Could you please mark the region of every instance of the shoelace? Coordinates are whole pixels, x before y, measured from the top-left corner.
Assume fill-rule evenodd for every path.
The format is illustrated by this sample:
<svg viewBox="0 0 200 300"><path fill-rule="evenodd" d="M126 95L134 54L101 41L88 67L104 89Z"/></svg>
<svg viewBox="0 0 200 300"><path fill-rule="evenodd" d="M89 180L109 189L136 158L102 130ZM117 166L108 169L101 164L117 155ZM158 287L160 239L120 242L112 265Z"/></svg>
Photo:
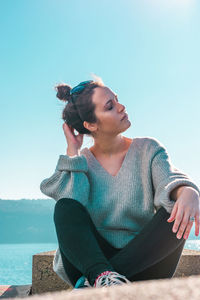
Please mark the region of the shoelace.
<svg viewBox="0 0 200 300"><path fill-rule="evenodd" d="M121 284L125 283L129 283L130 281L124 276L116 272L108 271L106 271L102 273L96 278L94 285L96 287L107 286Z"/></svg>

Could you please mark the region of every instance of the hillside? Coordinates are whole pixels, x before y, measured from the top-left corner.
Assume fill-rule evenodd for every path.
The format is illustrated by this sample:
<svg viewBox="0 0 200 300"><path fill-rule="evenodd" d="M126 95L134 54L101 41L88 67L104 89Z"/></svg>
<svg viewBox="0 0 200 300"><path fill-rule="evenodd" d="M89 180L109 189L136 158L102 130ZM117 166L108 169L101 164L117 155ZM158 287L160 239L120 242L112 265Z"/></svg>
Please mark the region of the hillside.
<svg viewBox="0 0 200 300"><path fill-rule="evenodd" d="M15 200L6 200L0 199L0 244L9 243L57 243L57 239L53 217L54 207L56 202L52 199L41 199L31 200L27 199ZM195 236L194 225L191 231L188 240L199 238Z"/></svg>
<svg viewBox="0 0 200 300"><path fill-rule="evenodd" d="M31 200L27 199L15 200L6 200L0 199L0 243L57 243L57 239L53 219L53 215L54 207L56 202L52 199L41 199Z"/></svg>

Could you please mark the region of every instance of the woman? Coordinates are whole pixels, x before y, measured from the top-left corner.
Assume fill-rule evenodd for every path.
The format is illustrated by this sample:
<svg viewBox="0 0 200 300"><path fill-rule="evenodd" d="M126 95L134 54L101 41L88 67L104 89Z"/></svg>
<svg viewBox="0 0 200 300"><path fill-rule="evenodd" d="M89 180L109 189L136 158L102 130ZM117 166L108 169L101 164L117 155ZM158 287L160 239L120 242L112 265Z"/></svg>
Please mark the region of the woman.
<svg viewBox="0 0 200 300"><path fill-rule="evenodd" d="M199 188L190 178L172 165L166 149L157 139L150 137L127 138L120 134L132 126L123 104L119 102L116 94L110 89L104 85L101 79L82 82L72 89L64 83L56 86L57 96L60 100L69 101L62 112L63 128L67 143L66 155L60 155L54 174L41 182L40 188L43 193L56 200L54 219L59 247L54 258L53 267L58 276L75 288L108 286L114 284L128 283L133 281L163 278L171 278L174 274L187 238L190 232L194 219L195 221L195 234L199 235ZM94 139L94 145L90 148L81 149L84 133ZM80 134L75 136L74 129Z"/></svg>

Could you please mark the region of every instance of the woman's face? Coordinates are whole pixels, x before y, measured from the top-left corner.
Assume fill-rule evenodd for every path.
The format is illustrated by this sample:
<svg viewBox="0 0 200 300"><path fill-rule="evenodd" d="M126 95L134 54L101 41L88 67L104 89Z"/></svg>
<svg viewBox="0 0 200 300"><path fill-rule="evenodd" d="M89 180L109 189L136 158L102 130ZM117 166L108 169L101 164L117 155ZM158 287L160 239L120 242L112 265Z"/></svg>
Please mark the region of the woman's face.
<svg viewBox="0 0 200 300"><path fill-rule="evenodd" d="M96 130L98 127L97 133L101 132L101 134L105 134L109 135L118 134L121 132L123 132L130 127L131 123L128 118L122 119L124 116L126 112L125 110L125 106L118 101L118 97L117 96L112 90L107 87L103 86L105 87L98 87L94 89L94 92L92 98L93 103L96 105L95 109L95 113L98 120L99 121L95 124L96 126ZM95 128L94 129L96 132Z"/></svg>

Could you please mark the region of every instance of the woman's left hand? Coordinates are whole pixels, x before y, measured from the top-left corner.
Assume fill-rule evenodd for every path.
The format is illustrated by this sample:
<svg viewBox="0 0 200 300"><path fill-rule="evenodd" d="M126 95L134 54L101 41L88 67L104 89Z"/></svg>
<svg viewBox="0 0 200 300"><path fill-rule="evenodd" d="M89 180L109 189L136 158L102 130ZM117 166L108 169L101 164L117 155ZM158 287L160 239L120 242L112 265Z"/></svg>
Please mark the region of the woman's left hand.
<svg viewBox="0 0 200 300"><path fill-rule="evenodd" d="M179 230L177 234L177 238L180 239L182 236L184 231L185 231L184 235L184 239L187 239L189 235L191 229L193 225L193 221L190 221L190 217L195 217L195 235L198 236L199 234L199 230L200 222L199 218L200 216L199 199L199 195L197 191L191 187L185 185L181 193L175 203L170 216L168 220L166 221L171 222L175 220L172 230L174 233L177 232L179 226Z"/></svg>

